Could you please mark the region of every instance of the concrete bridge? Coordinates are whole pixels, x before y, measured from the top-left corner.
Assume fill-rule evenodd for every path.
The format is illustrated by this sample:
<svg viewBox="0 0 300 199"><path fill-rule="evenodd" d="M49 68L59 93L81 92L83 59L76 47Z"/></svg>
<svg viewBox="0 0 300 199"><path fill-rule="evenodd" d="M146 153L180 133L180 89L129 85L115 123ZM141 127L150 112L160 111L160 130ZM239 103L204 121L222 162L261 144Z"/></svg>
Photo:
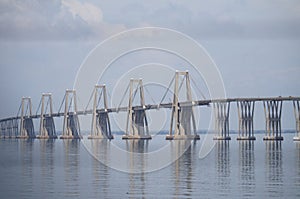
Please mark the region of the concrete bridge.
<svg viewBox="0 0 300 199"><path fill-rule="evenodd" d="M145 104L144 88L142 79L131 79L129 83L128 102L128 106L124 107L108 107L106 85L96 85L92 93L93 107L91 110L77 110L77 99L75 90L66 90L62 105L64 105L64 112L53 113L52 96L50 93L43 93L38 108L39 114L32 114L32 103L30 97L23 97L18 115L14 117L4 118L0 120L0 134L1 138L19 138L21 139L34 138L42 139L57 138L54 120L55 117L63 117L63 130L60 139L81 139L79 115L92 115L92 121L89 139L113 139L109 113L127 112L126 125L126 131L122 138L125 139L152 139L149 130L147 116L147 110L164 108L171 109L170 124L169 133L166 137L167 140L178 139L201 139L197 132L194 111L195 106L212 106L215 122L215 134L214 139L219 140L230 140L229 125L230 106L234 103L237 105L239 128L237 140L255 140L254 129L254 121L253 123L255 105L259 102L263 103L266 131L264 140L283 140L281 129L281 122L282 104L288 102L292 102L293 104L296 127L295 141L300 141L300 97L280 97L242 98L210 99L193 100L192 95L190 81L190 76L188 71L176 71L174 78L173 101L169 103L165 103L151 104ZM180 88L185 84L186 98L184 101L179 101L179 97ZM38 135L35 134L33 120L37 118L40 122ZM132 105L136 95L139 95L139 105ZM180 84L180 78L183 79Z"/></svg>

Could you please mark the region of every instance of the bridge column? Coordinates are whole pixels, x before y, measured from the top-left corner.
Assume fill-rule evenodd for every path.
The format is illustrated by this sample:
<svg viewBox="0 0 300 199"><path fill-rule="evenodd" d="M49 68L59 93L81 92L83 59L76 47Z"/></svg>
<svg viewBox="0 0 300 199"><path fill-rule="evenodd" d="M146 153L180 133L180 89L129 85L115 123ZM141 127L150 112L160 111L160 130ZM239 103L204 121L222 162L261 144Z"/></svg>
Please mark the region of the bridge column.
<svg viewBox="0 0 300 199"><path fill-rule="evenodd" d="M32 115L32 105L31 98L29 97L23 97L22 100L21 108L20 127L20 132L17 138L23 138L25 139L29 138L33 138L37 137L35 135L33 122ZM13 130L13 126L12 124L12 128ZM30 111L29 112L29 113L26 112Z"/></svg>
<svg viewBox="0 0 300 199"><path fill-rule="evenodd" d="M171 121L169 135L165 136L167 140L178 139L200 139L200 137L196 132L196 125L193 107L192 95L191 90L189 72L187 71L176 71L175 78L174 93L173 97L172 110ZM180 76L183 76L185 80L186 88L186 98L189 103L190 104L180 106L179 99L179 80ZM174 127L174 136L173 133L173 125ZM180 88L182 85L181 83Z"/></svg>
<svg viewBox="0 0 300 199"><path fill-rule="evenodd" d="M13 136L12 120L8 120L3 122L2 123L1 128L2 134L1 132L2 138L11 138L12 134Z"/></svg>
<svg viewBox="0 0 300 199"><path fill-rule="evenodd" d="M263 140L283 140L283 138L281 135L281 120L282 104L282 100L266 100L268 101L263 101L264 110L266 119L266 134Z"/></svg>
<svg viewBox="0 0 300 199"><path fill-rule="evenodd" d="M214 115L215 119L215 133L216 133L213 139L216 140L231 140L231 138L229 135L229 116L230 106L230 102L225 102L219 101L221 102L213 102Z"/></svg>
<svg viewBox="0 0 300 199"><path fill-rule="evenodd" d="M6 120L8 121L1 122L1 138L10 138L9 134L10 135L12 131L11 132L11 127L10 123L11 125L11 120Z"/></svg>
<svg viewBox="0 0 300 199"><path fill-rule="evenodd" d="M3 137L4 139L6 138L10 138L9 135L9 125L11 122L11 120L6 120L8 121L1 122L1 134L0 134L2 139Z"/></svg>
<svg viewBox="0 0 300 199"><path fill-rule="evenodd" d="M18 135L18 119L11 119L9 120L8 120L2 123L1 129L2 131L3 138L16 138Z"/></svg>
<svg viewBox="0 0 300 199"><path fill-rule="evenodd" d="M293 100L294 111L296 123L296 133L294 138L292 139L295 141L300 141L300 104L299 106L300 102L299 100Z"/></svg>
<svg viewBox="0 0 300 199"><path fill-rule="evenodd" d="M121 138L124 139L152 139L150 134L149 133L148 123L146 113L143 84L141 79L135 80L137 79L131 79L130 82L129 102L128 109L127 119L126 130L126 134ZM141 107L133 109L133 102L135 95L138 91L139 89L140 99L140 103ZM135 91L133 91L134 85L137 84L137 87Z"/></svg>
<svg viewBox="0 0 300 199"><path fill-rule="evenodd" d="M238 114L239 122L239 130L237 140L254 140L256 139L254 135L254 126L253 121L254 113L255 101L251 101L244 100L240 101L237 101Z"/></svg>
<svg viewBox="0 0 300 199"><path fill-rule="evenodd" d="M46 139L51 138L56 139L57 137L55 129L55 126L52 114L53 114L53 108L52 99L52 95L49 93L44 93L46 94L42 94L41 103L40 101L41 109L40 122L40 126L39 135L37 135L37 138L42 139ZM47 114L47 109L49 105L49 111ZM45 106L46 104L46 108Z"/></svg>
<svg viewBox="0 0 300 199"><path fill-rule="evenodd" d="M5 123L7 122L1 122L0 125L0 138L5 138L5 132L6 134L5 130L6 128L5 127Z"/></svg>
<svg viewBox="0 0 300 199"><path fill-rule="evenodd" d="M65 96L64 99L65 106L64 115L63 129L63 133L60 137L60 139L82 139L82 137L80 133L80 126L78 117L77 112L77 106L76 91L74 90L66 90Z"/></svg>
<svg viewBox="0 0 300 199"><path fill-rule="evenodd" d="M13 122L13 131L11 137L12 138L17 138L18 132L19 132L18 123L18 119L13 119L12 124Z"/></svg>
<svg viewBox="0 0 300 199"><path fill-rule="evenodd" d="M92 120L91 133L88 137L88 139L112 139L114 138L112 134L111 133L111 129L110 122L107 109L108 109L107 102L106 86L104 85L96 85L93 92L94 98L93 109L92 116ZM97 110L101 97L103 97L104 112L97 112Z"/></svg>
<svg viewBox="0 0 300 199"><path fill-rule="evenodd" d="M14 132L13 125L13 120L8 120L7 123L7 133L6 138L12 138Z"/></svg>

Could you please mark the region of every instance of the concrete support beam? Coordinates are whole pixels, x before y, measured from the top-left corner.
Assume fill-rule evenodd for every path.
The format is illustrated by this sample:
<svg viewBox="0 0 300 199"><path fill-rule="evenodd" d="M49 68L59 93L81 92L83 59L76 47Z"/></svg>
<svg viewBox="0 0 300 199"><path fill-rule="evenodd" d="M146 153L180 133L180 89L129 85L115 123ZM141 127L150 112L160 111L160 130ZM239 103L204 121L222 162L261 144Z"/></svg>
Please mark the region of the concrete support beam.
<svg viewBox="0 0 300 199"><path fill-rule="evenodd" d="M216 140L231 140L231 138L229 135L229 118L230 106L230 102L215 102L214 101L213 106L215 121L215 135L213 139Z"/></svg>
<svg viewBox="0 0 300 199"><path fill-rule="evenodd" d="M41 107L40 122L40 126L39 135L37 135L37 138L42 139L50 139L48 138L56 139L57 137L55 129L55 126L52 114L53 114L53 110L52 95L49 93L44 93L46 94L42 94L41 102L40 103ZM47 112L48 107L49 105L49 109Z"/></svg>
<svg viewBox="0 0 300 199"><path fill-rule="evenodd" d="M0 138L6 139L7 138L11 138L12 134L12 130L11 126L12 128L11 122L12 124L12 120L8 120L8 121L1 122L0 125Z"/></svg>
<svg viewBox="0 0 300 199"><path fill-rule="evenodd" d="M200 137L196 132L196 125L193 107L192 105L193 102L192 97L190 82L189 72L187 71L176 71L175 78L174 93L173 97L171 121L169 133L166 137L167 140L178 139L200 139ZM187 102L190 102L191 104L190 106L184 106L180 107L179 104L179 80L180 76L183 76L184 80L183 79L183 84L185 79L186 93L186 98ZM173 127L174 129L174 135L173 132Z"/></svg>
<svg viewBox="0 0 300 199"><path fill-rule="evenodd" d="M1 122L1 137L4 138L17 138L19 132L18 127L18 119L10 119L12 120L8 120L4 122Z"/></svg>
<svg viewBox="0 0 300 199"><path fill-rule="evenodd" d="M18 124L18 122L19 124L18 119L13 119L12 122L12 133L10 134L11 136L9 137L13 138L16 138L19 132Z"/></svg>
<svg viewBox="0 0 300 199"><path fill-rule="evenodd" d="M74 90L66 90L65 96L64 99L65 107L64 114L63 133L60 137L60 139L82 139L82 137L80 133L80 126L78 117L77 112L77 106L76 91Z"/></svg>
<svg viewBox="0 0 300 199"><path fill-rule="evenodd" d="M293 101L294 111L296 123L296 130L295 137L292 139L295 141L300 141L300 100L295 100Z"/></svg>
<svg viewBox="0 0 300 199"><path fill-rule="evenodd" d="M88 139L112 139L114 138L112 134L111 133L111 129L109 117L107 110L108 108L107 101L106 86L104 85L96 85L93 92L94 101L93 104L92 118L91 133L88 137ZM97 113L97 110L102 97L103 99L103 105L105 112Z"/></svg>
<svg viewBox="0 0 300 199"><path fill-rule="evenodd" d="M25 139L29 138L33 138L37 137L35 135L33 122L32 115L32 105L31 98L29 97L23 97L22 100L21 104L21 108L20 127L20 131L18 136L16 137Z"/></svg>
<svg viewBox="0 0 300 199"><path fill-rule="evenodd" d="M254 126L253 121L254 113L255 101L250 101L245 100L241 101L237 101L237 105L239 122L239 130L237 140L254 140L256 139L254 135Z"/></svg>
<svg viewBox="0 0 300 199"><path fill-rule="evenodd" d="M5 133L4 129L5 130L4 126L4 122L1 122L0 125L0 138L4 138Z"/></svg>
<svg viewBox="0 0 300 199"><path fill-rule="evenodd" d="M131 79L130 82L129 102L128 106L128 110L126 128L126 134L121 138L124 139L152 139L150 134L149 133L148 123L146 113L143 84L142 79ZM139 92L140 98L140 104L143 109L138 110L134 110L133 108L133 104L134 98L137 92ZM134 92L134 87L136 87L136 88Z"/></svg>
<svg viewBox="0 0 300 199"><path fill-rule="evenodd" d="M263 140L283 140L283 138L281 135L281 120L282 104L282 100L266 100L268 101L263 101L264 110L266 121L266 134Z"/></svg>
<svg viewBox="0 0 300 199"><path fill-rule="evenodd" d="M7 129L7 125L8 121L3 121L5 122L1 122L0 125L0 131L1 129L0 138L6 139L4 138L9 138L8 132Z"/></svg>

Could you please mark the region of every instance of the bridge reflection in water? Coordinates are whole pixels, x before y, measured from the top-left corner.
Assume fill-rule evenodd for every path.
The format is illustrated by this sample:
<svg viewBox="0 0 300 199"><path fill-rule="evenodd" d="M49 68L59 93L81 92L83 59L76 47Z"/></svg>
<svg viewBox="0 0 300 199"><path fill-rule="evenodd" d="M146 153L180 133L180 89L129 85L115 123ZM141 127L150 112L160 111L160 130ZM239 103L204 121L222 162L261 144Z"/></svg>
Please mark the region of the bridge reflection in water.
<svg viewBox="0 0 300 199"><path fill-rule="evenodd" d="M110 187L112 182L109 179L109 174L110 176L109 170L110 168L103 164L98 160L95 157L99 157L100 153L104 154L108 154L108 150L110 149L110 141L106 139L92 139L91 141L90 139L91 145L91 150L92 154L95 154L94 158L93 158L92 162L93 168L91 172L92 172L92 176L94 176L92 184L95 195L100 198L107 198L109 193L111 192ZM108 155L107 155L103 157L108 157Z"/></svg>
<svg viewBox="0 0 300 199"><path fill-rule="evenodd" d="M296 155L295 160L296 158L296 162L295 166L296 170L296 175L294 177L294 185L295 183L296 187L300 187L300 168L299 170L300 166L300 143L297 142L296 145L295 151ZM300 194L299 191L297 196L299 199L300 195ZM297 189L294 190L297 191Z"/></svg>
<svg viewBox="0 0 300 199"><path fill-rule="evenodd" d="M30 179L33 179L35 174L34 167L31 166L34 164L34 160L35 154L37 151L34 150L34 140L32 139L21 139L19 143L20 156L22 168L21 171L20 176L18 176L21 188L19 189L24 190L29 190L34 186L34 182ZM26 197L26 193L21 193L20 196L20 198L24 198ZM26 151L26 153L23 152Z"/></svg>
<svg viewBox="0 0 300 199"><path fill-rule="evenodd" d="M192 194L197 185L193 184L193 179L195 178L193 169L192 165L193 157L196 154L193 154L195 147L196 141L193 141L192 145L191 146L191 141L185 140L174 140L174 147L178 155L182 154L173 164L174 170L173 168L174 182L174 188L173 195L175 198L184 196L187 197L192 197Z"/></svg>
<svg viewBox="0 0 300 199"><path fill-rule="evenodd" d="M188 140L173 140L165 143L164 136L156 137L152 140L132 140L122 141L121 136L117 136L114 140L97 139L65 140L44 139L38 140L28 139L11 139L1 140L1 156L4 161L1 162L1 175L6 180L1 182L2 192L9 193L12 198L38 198L42 195L57 198L67 197L74 198L85 196L89 198L155 198L159 197L172 198L196 198L200 196L206 198L228 197L232 198L283 197L298 198L300 181L300 144L289 139L283 142L275 141L260 142L256 141L243 141L235 142L217 139L215 147L211 153L203 159L199 159L199 151L202 145L201 140L196 142ZM168 152L170 156L181 156L176 161L154 172L136 171L143 167L149 167L150 160L147 154L153 152L153 148L158 146L157 142L162 143L169 148ZM128 152L126 156L126 167L129 172L124 172L107 166L90 155L94 153L110 162L112 149L117 146ZM84 140L90 143L90 154L86 150L83 144ZM293 134L285 134L289 138L293 138ZM258 134L257 138L262 138L263 134ZM156 161L161 161L157 157Z"/></svg>
<svg viewBox="0 0 300 199"><path fill-rule="evenodd" d="M150 140L126 140L126 149L129 153L129 159L128 157L129 165L129 172L128 176L129 182L129 187L128 194L129 194L134 197L140 197L144 195L145 195L146 183L146 177L144 171L139 174L133 173L138 170L142 171L146 166L147 162L148 164L148 160L145 156L145 153L148 153L149 141ZM138 155L133 154L138 152Z"/></svg>
<svg viewBox="0 0 300 199"><path fill-rule="evenodd" d="M65 139L67 140L63 140L64 160L64 165L63 163L64 171L64 181L63 185L65 192L64 191L65 196L63 197L68 197L73 196L71 197L76 197L80 196L80 183L79 171L81 166L80 155L80 141L76 139L72 140Z"/></svg>
<svg viewBox="0 0 300 199"><path fill-rule="evenodd" d="M44 179L43 183L40 183L41 187L41 189L40 187L41 192L50 192L54 190L55 190L55 169L54 165L56 164L55 162L55 158L53 158L55 154L55 144L56 140L54 139L41 139L40 141L39 139L40 165L40 171L42 176L48 176L44 178Z"/></svg>
<svg viewBox="0 0 300 199"><path fill-rule="evenodd" d="M217 142L216 140L215 151L215 158L216 176L216 181L215 188L219 190L220 195L218 196L224 196L222 197L229 195L229 190L231 190L231 177L230 179L231 174L231 170L229 141L227 140L218 140Z"/></svg>
<svg viewBox="0 0 300 199"><path fill-rule="evenodd" d="M282 145L281 141L272 141L270 142L266 142L265 145L266 148L265 153L265 161L266 167L265 165L266 170L265 175L267 183L265 188L270 197L279 197L283 198L284 196L283 181L283 170L282 149ZM278 185L275 187L272 185L274 184Z"/></svg>
<svg viewBox="0 0 300 199"><path fill-rule="evenodd" d="M240 183L239 187L241 187L241 193L244 193L240 196L244 197L247 197L254 196L255 192L256 185L255 172L255 165L254 146L254 141L252 140L241 140L239 143L239 171L238 176L239 174Z"/></svg>
<svg viewBox="0 0 300 199"><path fill-rule="evenodd" d="M130 152L138 153L141 155L137 156L129 155L128 160L133 172L128 174L129 186L127 194L131 197L136 198L140 198L146 195L150 197L158 194L162 197L170 196L166 192L171 192L174 198L189 197L193 197L193 192L197 189L197 185L195 181L196 175L194 170L193 172L194 161L197 161L197 155L198 151L196 145L196 141L184 140L174 140L167 146L173 149L169 151L171 156L179 158L173 162L170 166L166 168L162 168L156 172L150 173L140 172L142 173L135 173L137 168L146 167L146 164L149 164L149 160L144 153L149 152L149 140L128 140L126 144L126 149ZM157 186L169 187L171 190L156 189ZM167 170L169 177L162 176L160 173L166 172ZM149 192L149 190L153 190L153 193ZM156 161L160 161L158 158Z"/></svg>

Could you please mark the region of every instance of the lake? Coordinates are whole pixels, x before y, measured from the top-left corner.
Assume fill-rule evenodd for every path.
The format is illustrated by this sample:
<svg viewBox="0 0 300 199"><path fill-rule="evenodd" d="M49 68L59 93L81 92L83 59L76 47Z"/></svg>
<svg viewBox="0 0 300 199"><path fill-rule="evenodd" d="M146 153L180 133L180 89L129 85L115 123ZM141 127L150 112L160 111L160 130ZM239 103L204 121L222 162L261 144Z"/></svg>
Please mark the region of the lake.
<svg viewBox="0 0 300 199"><path fill-rule="evenodd" d="M256 134L257 141L236 141L236 134L231 135L232 141L215 141L215 146L206 157L200 159L199 154L203 141L202 136L200 141L166 141L164 135L158 135L147 141L130 141L122 140L120 135L115 135L115 139L110 141L104 140L89 140L85 138L81 140L42 140L0 139L0 190L1 198L134 198L266 198L300 198L300 142L293 142L293 133L283 133L284 141L262 141L263 134Z"/></svg>

